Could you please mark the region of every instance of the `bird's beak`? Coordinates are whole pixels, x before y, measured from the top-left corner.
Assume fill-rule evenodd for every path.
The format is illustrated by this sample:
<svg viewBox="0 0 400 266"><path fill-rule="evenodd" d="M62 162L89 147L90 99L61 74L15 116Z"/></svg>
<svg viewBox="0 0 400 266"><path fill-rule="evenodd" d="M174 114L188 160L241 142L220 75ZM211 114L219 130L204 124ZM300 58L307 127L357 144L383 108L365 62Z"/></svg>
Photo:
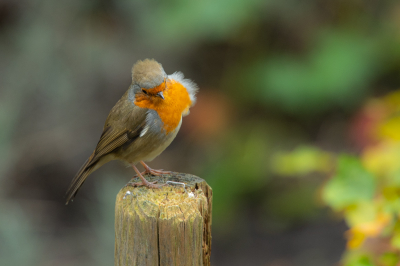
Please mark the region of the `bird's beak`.
<svg viewBox="0 0 400 266"><path fill-rule="evenodd" d="M161 92L157 93L157 96L163 99L164 100L165 99L163 95L163 94L162 90Z"/></svg>

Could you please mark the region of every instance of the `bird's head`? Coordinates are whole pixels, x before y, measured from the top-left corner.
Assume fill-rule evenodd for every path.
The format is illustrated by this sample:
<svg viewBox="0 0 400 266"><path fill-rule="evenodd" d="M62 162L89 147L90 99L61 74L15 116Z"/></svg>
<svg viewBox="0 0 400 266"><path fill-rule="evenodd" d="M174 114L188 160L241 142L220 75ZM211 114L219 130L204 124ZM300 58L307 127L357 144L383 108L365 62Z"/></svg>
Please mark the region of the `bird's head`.
<svg viewBox="0 0 400 266"><path fill-rule="evenodd" d="M168 76L165 72L161 64L152 59L146 59L142 61L139 61L133 66L132 71L132 86L136 97L143 97L154 100L154 97L157 97L161 99L164 99L163 91L166 89L166 83Z"/></svg>
<svg viewBox="0 0 400 266"><path fill-rule="evenodd" d="M142 107L153 109L158 105L168 105L181 106L188 111L188 108L194 105L196 99L195 95L198 89L197 85L189 79L185 79L181 72L176 72L170 75L166 74L161 64L152 59L144 59L146 60L136 62L132 68L132 83L131 87L135 96L134 103ZM187 112L185 110L183 114L184 116Z"/></svg>

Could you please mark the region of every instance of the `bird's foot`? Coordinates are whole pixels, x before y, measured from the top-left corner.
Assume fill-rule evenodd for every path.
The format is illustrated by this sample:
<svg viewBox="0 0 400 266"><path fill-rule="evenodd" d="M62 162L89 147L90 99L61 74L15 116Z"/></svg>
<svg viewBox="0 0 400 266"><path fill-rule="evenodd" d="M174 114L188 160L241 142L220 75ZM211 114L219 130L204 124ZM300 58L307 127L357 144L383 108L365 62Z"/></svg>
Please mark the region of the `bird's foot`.
<svg viewBox="0 0 400 266"><path fill-rule="evenodd" d="M157 181L151 182L147 181L139 171L133 164L132 166L133 168L141 180L141 182L133 183L127 183L131 186L135 186L133 187L140 186L145 186L149 188L160 188L165 185L156 185Z"/></svg>
<svg viewBox="0 0 400 266"><path fill-rule="evenodd" d="M141 173L143 175L150 174L155 176L168 175L173 173L170 171L163 171L163 169L156 170L151 168L146 164L142 161L140 162L146 170Z"/></svg>

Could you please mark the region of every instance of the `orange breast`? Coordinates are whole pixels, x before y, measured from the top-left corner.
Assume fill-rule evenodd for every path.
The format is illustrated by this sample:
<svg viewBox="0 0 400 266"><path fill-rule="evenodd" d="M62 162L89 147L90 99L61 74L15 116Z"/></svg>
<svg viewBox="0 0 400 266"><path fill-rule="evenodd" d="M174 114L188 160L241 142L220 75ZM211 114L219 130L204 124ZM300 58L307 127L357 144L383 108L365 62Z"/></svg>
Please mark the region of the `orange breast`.
<svg viewBox="0 0 400 266"><path fill-rule="evenodd" d="M160 117L163 122L164 126L163 127L167 134L175 130L175 129L179 124L183 113L187 112L192 103L190 99L189 95L186 89L183 85L176 81L172 80L167 80L163 84L153 89L148 90L150 91L155 90L159 91L159 88L165 88L163 91L164 100L158 97L141 94L136 95L135 101L135 105L144 108L152 109L156 111Z"/></svg>

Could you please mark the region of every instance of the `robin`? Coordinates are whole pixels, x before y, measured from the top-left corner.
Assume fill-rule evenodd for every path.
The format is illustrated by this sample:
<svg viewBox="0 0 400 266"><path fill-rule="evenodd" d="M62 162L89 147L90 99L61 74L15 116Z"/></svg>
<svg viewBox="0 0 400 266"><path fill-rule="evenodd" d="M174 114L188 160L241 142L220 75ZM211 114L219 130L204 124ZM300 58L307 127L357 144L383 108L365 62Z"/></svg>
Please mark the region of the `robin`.
<svg viewBox="0 0 400 266"><path fill-rule="evenodd" d="M103 165L112 160L121 160L130 164L142 181L134 185L156 188L161 187L152 182L147 181L142 175L146 174L159 175L171 173L163 170L155 170L146 165L144 161L151 161L167 148L176 136L181 126L182 117L189 114L189 108L194 105L196 99L195 95L198 89L197 85L189 79L184 79L184 75L180 71L170 75L166 74L161 64L153 60L146 59L135 64L132 69L132 83L127 91L111 110L106 120L101 137L94 151L81 168L74 178L66 194L67 199L66 204L73 199L88 176ZM139 161L146 170L141 173L135 166Z"/></svg>

